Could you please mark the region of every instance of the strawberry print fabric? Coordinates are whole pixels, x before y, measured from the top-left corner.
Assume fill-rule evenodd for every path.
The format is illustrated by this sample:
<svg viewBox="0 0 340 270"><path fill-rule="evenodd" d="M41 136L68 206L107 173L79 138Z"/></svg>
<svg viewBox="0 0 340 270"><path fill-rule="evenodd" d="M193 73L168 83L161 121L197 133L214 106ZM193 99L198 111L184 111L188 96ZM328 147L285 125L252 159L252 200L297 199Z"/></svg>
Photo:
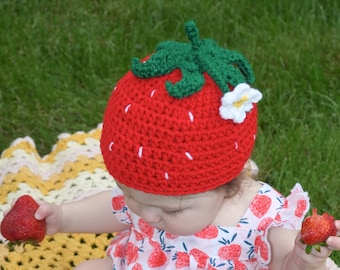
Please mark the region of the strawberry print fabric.
<svg viewBox="0 0 340 270"><path fill-rule="evenodd" d="M218 269L240 270L253 269L267 269L271 258L271 252L268 240L268 229L274 227L280 227L296 230L300 228L303 219L309 208L309 198L307 193L303 191L300 185L296 184L287 198L282 195L266 183L261 183L262 185L254 199L236 227L209 226L194 235L186 236L179 236L155 229L138 216L131 212L125 204L123 194L118 187L113 190L112 204L113 212L122 223L131 224L131 229L119 233L113 240L106 251L113 260L113 270L124 269L138 270L147 269L178 269L182 270L195 269L205 269L209 270Z"/></svg>

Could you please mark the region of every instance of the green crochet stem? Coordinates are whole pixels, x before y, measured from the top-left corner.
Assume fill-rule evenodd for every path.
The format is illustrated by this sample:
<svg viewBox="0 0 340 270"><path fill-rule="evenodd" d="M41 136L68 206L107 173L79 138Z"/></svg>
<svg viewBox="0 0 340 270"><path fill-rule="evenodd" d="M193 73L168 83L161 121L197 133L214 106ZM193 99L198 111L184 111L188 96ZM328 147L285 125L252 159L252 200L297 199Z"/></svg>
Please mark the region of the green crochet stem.
<svg viewBox="0 0 340 270"><path fill-rule="evenodd" d="M208 39L200 39L198 30L194 21L190 21L185 24L185 31L190 43L186 43L171 41L167 41L159 43L156 48L156 52L146 61L142 62L137 58L132 59L132 71L137 77L144 78L149 78L166 75L176 69L180 69L182 73L182 79L174 84L168 81L166 83L166 88L170 95L177 98L182 98L193 94L201 89L205 82L203 74L205 72L214 80L224 94L229 91L229 85L234 87L240 83L246 82L252 84L255 79L252 69L248 61L240 54L234 51L224 49L218 46L214 40Z"/></svg>

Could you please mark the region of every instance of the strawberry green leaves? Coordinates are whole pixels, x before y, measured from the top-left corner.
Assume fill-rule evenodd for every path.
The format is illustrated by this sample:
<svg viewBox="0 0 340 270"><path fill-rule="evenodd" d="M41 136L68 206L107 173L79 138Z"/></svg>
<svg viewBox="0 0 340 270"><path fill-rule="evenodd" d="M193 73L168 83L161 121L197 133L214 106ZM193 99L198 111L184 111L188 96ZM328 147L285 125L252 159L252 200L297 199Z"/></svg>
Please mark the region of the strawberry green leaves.
<svg viewBox="0 0 340 270"><path fill-rule="evenodd" d="M182 80L174 83L167 81L166 88L171 96L178 98L186 97L193 94L201 89L205 82L203 74L205 71L212 78L219 87L223 94L228 92L240 83L253 83L255 79L249 62L240 54L236 52L224 49L218 46L214 40L208 39L200 39L197 27L193 21L190 21L185 24L185 30L190 43L185 43L170 41L163 42L158 45L155 53L150 56L150 58L142 62L135 57L132 62L132 71L137 77L144 78L149 78L166 75L176 69L180 69L182 74Z"/></svg>

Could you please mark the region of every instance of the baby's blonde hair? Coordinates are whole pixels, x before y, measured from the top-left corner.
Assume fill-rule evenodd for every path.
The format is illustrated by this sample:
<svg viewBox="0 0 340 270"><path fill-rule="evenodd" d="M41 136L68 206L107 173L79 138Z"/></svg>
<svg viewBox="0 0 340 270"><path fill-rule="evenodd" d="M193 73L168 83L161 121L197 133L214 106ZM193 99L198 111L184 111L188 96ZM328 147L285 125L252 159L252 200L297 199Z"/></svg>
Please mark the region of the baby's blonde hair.
<svg viewBox="0 0 340 270"><path fill-rule="evenodd" d="M231 198L233 197L241 191L242 181L246 179L255 179L258 173L258 167L254 161L250 159L249 159L244 166L244 167L240 174L231 181L225 184L224 184L216 189L214 190L218 190L223 189L226 193L226 198Z"/></svg>

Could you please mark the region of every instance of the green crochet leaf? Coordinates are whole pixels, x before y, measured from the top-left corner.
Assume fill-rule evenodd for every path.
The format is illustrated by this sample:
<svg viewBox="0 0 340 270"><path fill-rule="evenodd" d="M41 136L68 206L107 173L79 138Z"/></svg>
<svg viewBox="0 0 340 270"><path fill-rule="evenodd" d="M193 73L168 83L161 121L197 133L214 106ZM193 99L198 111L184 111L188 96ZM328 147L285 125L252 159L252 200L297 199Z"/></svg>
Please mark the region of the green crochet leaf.
<svg viewBox="0 0 340 270"><path fill-rule="evenodd" d="M201 89L205 82L203 73L207 72L211 78L215 81L223 93L229 92L229 86L234 87L240 83L245 82L252 84L255 79L253 72L249 63L240 53L219 47L213 39L200 39L198 29L193 21L190 21L185 24L185 31L190 43L186 43L171 41L162 42L157 45L155 53L146 61L142 62L137 58L132 59L132 72L137 76L141 78L150 78L162 76L170 73L176 69L180 69L182 73L182 79L174 84L168 81L166 83L166 88L171 96L178 98L186 97L193 94Z"/></svg>

